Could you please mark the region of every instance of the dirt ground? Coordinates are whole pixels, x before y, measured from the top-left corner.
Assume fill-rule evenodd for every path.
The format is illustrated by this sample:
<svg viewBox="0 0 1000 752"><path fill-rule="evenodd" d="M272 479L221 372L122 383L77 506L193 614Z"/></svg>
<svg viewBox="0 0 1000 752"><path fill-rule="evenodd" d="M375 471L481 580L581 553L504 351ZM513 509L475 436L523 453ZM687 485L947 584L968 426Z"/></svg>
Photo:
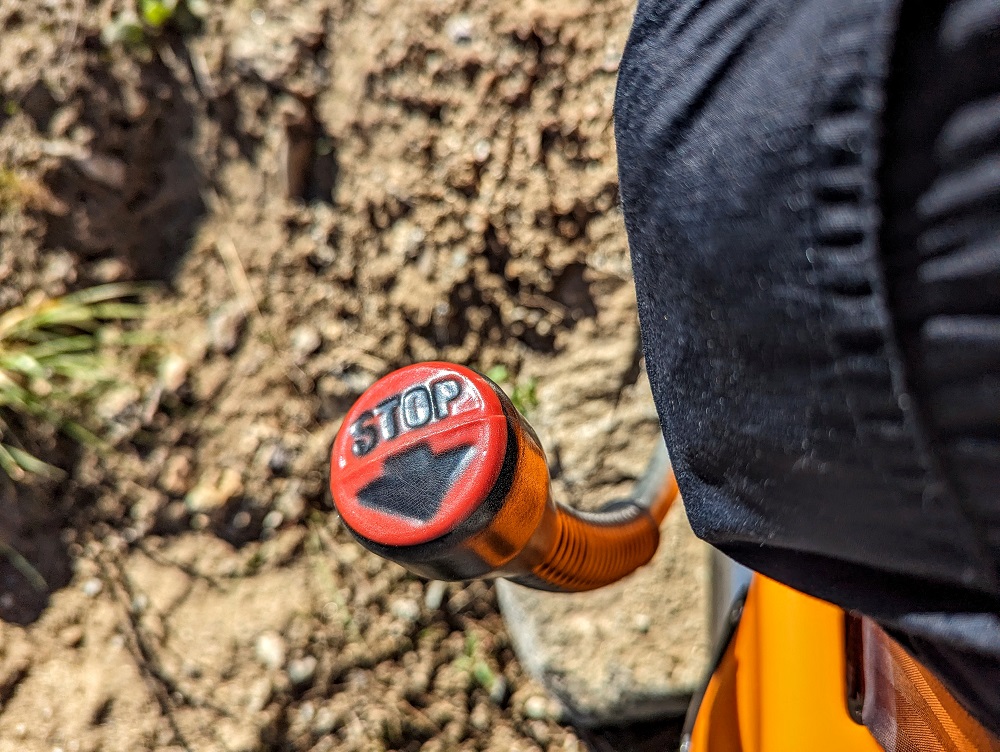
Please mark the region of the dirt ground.
<svg viewBox="0 0 1000 752"><path fill-rule="evenodd" d="M618 201L611 118L617 64L633 10L628 0L498 3L439 0L240 0L208 5L199 28L148 33L138 49L108 42L108 28L131 0L4 0L0 5L0 312L36 289L52 295L105 281L155 281L143 330L155 340L143 353L122 358L123 384L101 399L97 411L116 450L83 453L54 436L34 437L45 456L70 471L65 482L14 485L0 478L0 541L19 551L46 580L47 592L38 591L11 558L0 559L0 749L81 752L140 750L575 750L583 747L560 708L520 669L489 585L425 583L362 551L331 515L326 486L329 447L348 406L377 376L415 360L450 359L484 370L504 364L515 384L535 383L540 404L529 416L549 450L557 495L588 506L624 492L641 471L658 430L643 372L625 236Z"/></svg>

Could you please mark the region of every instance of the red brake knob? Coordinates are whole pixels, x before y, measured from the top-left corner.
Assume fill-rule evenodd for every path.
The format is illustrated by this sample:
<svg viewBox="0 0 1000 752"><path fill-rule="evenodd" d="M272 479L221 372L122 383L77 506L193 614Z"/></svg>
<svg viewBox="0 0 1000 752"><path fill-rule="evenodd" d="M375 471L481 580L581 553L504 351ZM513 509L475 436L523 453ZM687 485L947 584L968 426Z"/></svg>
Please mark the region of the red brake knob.
<svg viewBox="0 0 1000 752"><path fill-rule="evenodd" d="M488 576L511 577L529 586L562 591L588 590L615 581L649 560L659 543L658 527L665 507L655 518L647 505L626 501L601 514L578 513L558 507L551 499L549 475L544 453L533 431L502 391L486 377L455 364L435 362L412 365L391 373L371 386L349 411L332 447L330 487L335 505L348 529L367 549L434 579L465 580Z"/></svg>
<svg viewBox="0 0 1000 752"><path fill-rule="evenodd" d="M507 451L509 427L503 404L489 381L479 374L458 365L432 362L409 366L390 373L369 388L347 414L332 448L330 487L336 507L350 531L376 548L418 546L438 539L460 528L490 495L500 477Z"/></svg>

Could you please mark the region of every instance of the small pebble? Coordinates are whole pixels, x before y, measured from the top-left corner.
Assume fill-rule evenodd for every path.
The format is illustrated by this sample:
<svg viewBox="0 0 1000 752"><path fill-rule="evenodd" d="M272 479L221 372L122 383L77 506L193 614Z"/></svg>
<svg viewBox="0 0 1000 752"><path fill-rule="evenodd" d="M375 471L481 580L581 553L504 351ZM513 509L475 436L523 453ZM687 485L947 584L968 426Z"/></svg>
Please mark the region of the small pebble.
<svg viewBox="0 0 1000 752"><path fill-rule="evenodd" d="M604 72L611 73L617 72L621 58L621 54L616 47L611 47L609 46L605 52L604 58L601 65L601 68Z"/></svg>
<svg viewBox="0 0 1000 752"><path fill-rule="evenodd" d="M287 673L289 678L294 685L300 686L311 682L315 674L317 666L317 660L314 656L308 655L302 658L296 659L289 662L287 669Z"/></svg>
<svg viewBox="0 0 1000 752"><path fill-rule="evenodd" d="M87 580L83 583L82 588L84 595L91 598L95 597L103 591L103 584L100 579L95 577Z"/></svg>
<svg viewBox="0 0 1000 752"><path fill-rule="evenodd" d="M425 606L430 611L437 611L442 606L447 589L447 583L443 581L435 581L430 582L426 587L425 596Z"/></svg>
<svg viewBox="0 0 1000 752"><path fill-rule="evenodd" d="M267 668L276 670L284 666L287 650L285 640L281 635L275 632L266 632L258 636L255 647L255 654L258 661Z"/></svg>
<svg viewBox="0 0 1000 752"><path fill-rule="evenodd" d="M559 723L565 722L566 716L566 707L557 699L553 697L549 699L548 706L548 717L553 720Z"/></svg>
<svg viewBox="0 0 1000 752"><path fill-rule="evenodd" d="M273 445L267 460L267 465L270 472L276 475L284 475L288 473L292 462L292 453L283 443L279 442Z"/></svg>
<svg viewBox="0 0 1000 752"><path fill-rule="evenodd" d="M185 661L182 667L182 671L186 677L194 679L200 678L203 674L202 668L196 663L192 661Z"/></svg>
<svg viewBox="0 0 1000 752"><path fill-rule="evenodd" d="M232 468L225 468L215 477L209 475L203 476L197 485L186 495L185 500L188 509L193 512L199 512L210 513L222 507L232 498L242 492L243 488L240 474Z"/></svg>
<svg viewBox="0 0 1000 752"><path fill-rule="evenodd" d="M176 353L168 353L159 364L159 379L165 390L169 393L174 393L184 384L187 379L190 365L186 359Z"/></svg>
<svg viewBox="0 0 1000 752"><path fill-rule="evenodd" d="M270 678L261 678L250 687L247 699L247 709L252 713L258 712L266 707L270 700L273 693L273 687Z"/></svg>
<svg viewBox="0 0 1000 752"><path fill-rule="evenodd" d="M166 505L163 510L163 522L169 525L181 525L187 515L187 508L184 502L180 501L175 501Z"/></svg>
<svg viewBox="0 0 1000 752"><path fill-rule="evenodd" d="M429 672L418 668L409 674L406 685L406 693L409 698L421 698L427 691L430 685L431 678Z"/></svg>
<svg viewBox="0 0 1000 752"><path fill-rule="evenodd" d="M128 275L129 271L127 264L119 258L109 258L101 261L93 266L92 273L97 282L108 283L121 281Z"/></svg>
<svg viewBox="0 0 1000 752"><path fill-rule="evenodd" d="M486 218L477 214L468 214L463 220L463 225L470 233L479 234L484 233L488 225L488 222ZM445 313L447 313L447 309L445 309Z"/></svg>
<svg viewBox="0 0 1000 752"><path fill-rule="evenodd" d="M472 727L480 731L486 731L490 726L490 714L488 708L484 703L477 704L469 716L469 722Z"/></svg>
<svg viewBox="0 0 1000 752"><path fill-rule="evenodd" d="M326 735L333 731L337 724L337 715L328 707L323 705L316 713L312 728L314 733L319 736Z"/></svg>
<svg viewBox="0 0 1000 752"><path fill-rule="evenodd" d="M42 272L43 281L53 294L62 294L65 290L65 282L76 280L76 273L75 264L72 257L66 253L52 253L47 256L48 260Z"/></svg>
<svg viewBox="0 0 1000 752"><path fill-rule="evenodd" d="M544 747L548 746L551 740L551 733L547 725L543 722L539 720L531 720L528 725L528 732L538 743Z"/></svg>
<svg viewBox="0 0 1000 752"><path fill-rule="evenodd" d="M248 528L252 520L250 513L245 510L241 510L234 515L231 524L233 528L241 530Z"/></svg>
<svg viewBox="0 0 1000 752"><path fill-rule="evenodd" d="M305 702L299 707L298 712L299 720L304 723L307 724L312 721L315 715L315 706L310 702Z"/></svg>
<svg viewBox="0 0 1000 752"><path fill-rule="evenodd" d="M445 33L452 42L456 44L467 44L471 42L473 38L473 25L472 20L469 16L463 15L457 15L448 19L445 25Z"/></svg>
<svg viewBox="0 0 1000 752"><path fill-rule="evenodd" d="M424 231L419 228L402 220L393 231L391 241L391 246L394 252L408 259L412 259L416 258L421 245L424 241L426 236Z"/></svg>
<svg viewBox="0 0 1000 752"><path fill-rule="evenodd" d="M340 545L334 550L334 554L338 562L345 566L350 567L356 564L361 557L361 547L356 545Z"/></svg>
<svg viewBox="0 0 1000 752"><path fill-rule="evenodd" d="M649 615L640 613L635 615L633 619L633 626L637 632L644 634L648 632L652 623L651 617Z"/></svg>
<svg viewBox="0 0 1000 752"><path fill-rule="evenodd" d="M542 720L548 717L549 705L547 698L537 695L528 698L524 704L524 712L526 717L533 720Z"/></svg>
<svg viewBox="0 0 1000 752"><path fill-rule="evenodd" d="M476 143L473 147L472 153L475 161L480 164L485 163L489 157L491 152L491 148L490 143L484 139L476 142Z"/></svg>
<svg viewBox="0 0 1000 752"><path fill-rule="evenodd" d="M417 601L409 598L401 598L392 602L390 609L391 613L399 619L409 622L415 622L420 617L420 607Z"/></svg>
<svg viewBox="0 0 1000 752"><path fill-rule="evenodd" d="M297 364L303 363L307 358L318 350L322 344L322 338L319 332L313 327L306 325L302 325L295 328L291 334L291 343L290 347L294 359Z"/></svg>
<svg viewBox="0 0 1000 752"><path fill-rule="evenodd" d="M115 421L128 415L131 408L136 405L140 397L140 393L134 387L127 385L109 391L101 397L94 409L99 416L107 421Z"/></svg>
<svg viewBox="0 0 1000 752"><path fill-rule="evenodd" d="M178 496L184 494L190 486L190 478L191 464L189 458L181 453L169 456L159 477L159 485L166 492Z"/></svg>
<svg viewBox="0 0 1000 752"><path fill-rule="evenodd" d="M262 522L262 527L266 530L275 530L280 527L285 518L282 513L276 510L272 510L266 514Z"/></svg>
<svg viewBox="0 0 1000 752"><path fill-rule="evenodd" d="M84 636L84 631L82 627L78 625L73 625L63 629L59 636L62 643L68 647L77 647L82 643Z"/></svg>
<svg viewBox="0 0 1000 752"><path fill-rule="evenodd" d="M292 481L289 486L277 499L275 505L275 510L282 514L284 519L293 522L297 522L302 519L306 509L306 501L301 492L301 484L297 481Z"/></svg>
<svg viewBox="0 0 1000 752"><path fill-rule="evenodd" d="M308 254L307 259L308 263L316 270L321 270L326 268L333 264L336 259L336 254L333 247L325 243L317 246Z"/></svg>
<svg viewBox="0 0 1000 752"><path fill-rule="evenodd" d="M507 698L508 690L508 686L506 678L501 675L497 675L489 689L489 696L491 701L497 705L502 705Z"/></svg>
<svg viewBox="0 0 1000 752"><path fill-rule="evenodd" d="M210 342L214 350L223 354L231 354L236 350L246 321L245 313L239 303L231 302L221 306L209 316L207 327Z"/></svg>

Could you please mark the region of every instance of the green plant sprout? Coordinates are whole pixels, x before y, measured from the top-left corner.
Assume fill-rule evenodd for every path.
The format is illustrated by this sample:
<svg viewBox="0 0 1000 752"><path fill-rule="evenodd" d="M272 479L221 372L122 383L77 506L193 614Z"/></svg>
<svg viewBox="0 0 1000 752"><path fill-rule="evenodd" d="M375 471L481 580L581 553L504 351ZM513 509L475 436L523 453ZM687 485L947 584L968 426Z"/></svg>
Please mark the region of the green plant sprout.
<svg viewBox="0 0 1000 752"><path fill-rule="evenodd" d="M138 318L143 312L142 305L122 302L123 298L137 294L138 288L130 284L107 284L55 298L34 296L21 305L0 314L0 468L13 480L24 480L28 474L53 477L61 475L62 471L30 453L17 435L17 427L47 424L83 445L100 446L102 441L78 419L83 410L103 389L116 383L103 350L107 339L107 324L112 321Z"/></svg>
<svg viewBox="0 0 1000 752"><path fill-rule="evenodd" d="M526 416L536 408L539 403L537 395L537 379L533 377L514 382L506 366L499 364L488 369L485 376L500 385L508 395L515 407L521 414Z"/></svg>
<svg viewBox="0 0 1000 752"><path fill-rule="evenodd" d="M184 33L195 31L210 8L207 0L138 0L136 7L129 7L116 14L112 20L102 29L101 39L107 47L120 45L130 49L139 49L148 48L150 39L171 28Z"/></svg>
<svg viewBox="0 0 1000 752"><path fill-rule="evenodd" d="M154 28L161 28L173 18L178 6L178 0L141 0L140 5L141 17L145 23Z"/></svg>
<svg viewBox="0 0 1000 752"><path fill-rule="evenodd" d="M506 694L507 686L505 677L501 674L495 672L491 667L480 655L480 642L474 633L470 630L465 631L465 644L463 654L454 659L453 664L457 669L469 674L475 683L497 700Z"/></svg>
<svg viewBox="0 0 1000 752"><path fill-rule="evenodd" d="M14 171L4 168L0 168L0 211L10 206L17 206L23 203L24 189L22 180Z"/></svg>

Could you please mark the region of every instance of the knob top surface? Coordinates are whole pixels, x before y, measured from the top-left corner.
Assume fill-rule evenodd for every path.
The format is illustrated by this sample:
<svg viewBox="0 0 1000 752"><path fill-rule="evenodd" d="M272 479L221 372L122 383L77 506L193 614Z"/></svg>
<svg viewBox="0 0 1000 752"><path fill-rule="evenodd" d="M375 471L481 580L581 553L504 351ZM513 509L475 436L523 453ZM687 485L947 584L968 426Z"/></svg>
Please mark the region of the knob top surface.
<svg viewBox="0 0 1000 752"><path fill-rule="evenodd" d="M349 411L332 447L330 486L335 505L347 526L359 535L382 545L405 546L426 543L450 532L470 516L489 495L500 474L507 448L508 428L504 409L490 381L472 370L454 364L433 362L411 365L388 374L367 389Z"/></svg>

